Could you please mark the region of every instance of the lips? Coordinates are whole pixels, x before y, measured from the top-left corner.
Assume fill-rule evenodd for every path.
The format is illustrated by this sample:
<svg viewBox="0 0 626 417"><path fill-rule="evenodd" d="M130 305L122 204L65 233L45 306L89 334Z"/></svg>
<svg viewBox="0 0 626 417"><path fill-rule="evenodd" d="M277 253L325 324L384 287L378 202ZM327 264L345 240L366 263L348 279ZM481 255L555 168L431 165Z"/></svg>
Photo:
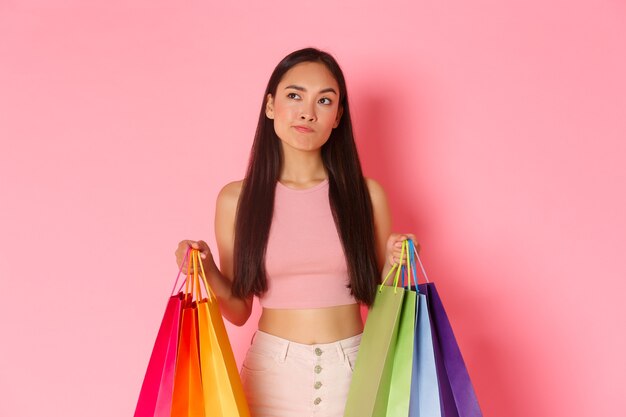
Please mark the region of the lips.
<svg viewBox="0 0 626 417"><path fill-rule="evenodd" d="M306 126L297 125L299 126L294 126L294 129L298 131L299 132L304 133L308 133L313 132L313 129L310 128Z"/></svg>

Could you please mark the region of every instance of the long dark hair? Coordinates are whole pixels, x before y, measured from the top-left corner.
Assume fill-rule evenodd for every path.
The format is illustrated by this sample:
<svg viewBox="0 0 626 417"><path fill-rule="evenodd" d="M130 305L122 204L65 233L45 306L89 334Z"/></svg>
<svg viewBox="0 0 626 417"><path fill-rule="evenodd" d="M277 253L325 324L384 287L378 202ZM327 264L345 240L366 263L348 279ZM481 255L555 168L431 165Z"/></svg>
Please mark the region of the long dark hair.
<svg viewBox="0 0 626 417"><path fill-rule="evenodd" d="M305 62L318 62L324 64L333 75L339 86L340 107L343 111L340 122L321 149L322 160L328 173L330 205L346 258L349 272L351 293L359 301L370 306L373 302L379 273L376 261L375 240L372 205L366 182L363 176L353 135L346 84L342 71L334 58L329 54L314 48L305 48L287 55L275 68L269 80L264 96L252 150L237 209L234 248L234 279L232 289L232 294L243 299L251 294L260 295L268 289L265 267L265 255L273 214L275 189L282 168L282 156L279 139L275 132L272 120L266 117L265 108L268 94L276 95L277 86L286 72L297 64Z"/></svg>

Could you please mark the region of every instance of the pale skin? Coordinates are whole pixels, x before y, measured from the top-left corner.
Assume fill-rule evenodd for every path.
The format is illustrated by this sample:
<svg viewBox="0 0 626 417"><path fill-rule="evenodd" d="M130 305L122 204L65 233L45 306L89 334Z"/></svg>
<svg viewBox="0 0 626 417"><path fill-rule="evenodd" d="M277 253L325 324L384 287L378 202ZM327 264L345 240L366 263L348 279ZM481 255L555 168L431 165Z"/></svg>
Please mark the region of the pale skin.
<svg viewBox="0 0 626 417"><path fill-rule="evenodd" d="M279 180L283 184L294 189L311 188L328 177L321 158L321 148L340 121L343 112L339 104L339 87L331 72L321 63L305 62L292 67L283 77L278 85L275 96L267 95L265 112L267 117L274 120L274 128L281 141L283 156L283 164ZM233 267L236 209L242 187L242 180L225 185L217 196L215 222L215 229L220 265L218 269L208 245L203 241L182 240L175 253L179 267L183 262L188 247L200 250L207 278L218 299L222 315L233 324L241 326L249 319L253 304L253 295L243 299L232 296ZM306 344L327 343L351 337L364 331L358 303L325 308L301 309L275 309L263 308L259 323L259 330L296 342ZM402 240L413 239L420 250L413 234L391 233L391 215L384 190L375 180L366 179L373 207L377 258L382 280L394 263L399 263Z"/></svg>

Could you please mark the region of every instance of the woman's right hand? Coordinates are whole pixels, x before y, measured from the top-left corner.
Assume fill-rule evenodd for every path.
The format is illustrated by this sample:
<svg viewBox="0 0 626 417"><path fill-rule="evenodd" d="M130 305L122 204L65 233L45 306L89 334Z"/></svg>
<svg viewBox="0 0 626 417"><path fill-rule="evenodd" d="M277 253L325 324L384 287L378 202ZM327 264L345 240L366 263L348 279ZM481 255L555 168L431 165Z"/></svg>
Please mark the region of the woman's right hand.
<svg viewBox="0 0 626 417"><path fill-rule="evenodd" d="M187 264L187 259L185 258L188 248L195 249L199 250L202 261L203 261L212 256L210 249L206 242L202 240L197 241L189 240L183 240L179 243L175 253L178 268L182 268L183 273L187 274L188 269ZM193 263L189 269L189 271L193 274Z"/></svg>

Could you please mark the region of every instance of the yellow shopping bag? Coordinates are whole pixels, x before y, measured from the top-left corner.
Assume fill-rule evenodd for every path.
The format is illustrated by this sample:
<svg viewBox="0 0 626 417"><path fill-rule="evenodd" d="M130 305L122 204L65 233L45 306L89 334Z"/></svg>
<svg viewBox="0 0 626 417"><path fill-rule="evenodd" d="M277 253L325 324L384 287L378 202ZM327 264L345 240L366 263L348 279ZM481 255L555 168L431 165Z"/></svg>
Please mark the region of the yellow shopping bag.
<svg viewBox="0 0 626 417"><path fill-rule="evenodd" d="M198 273L198 263L200 268L199 272L206 289L207 297L198 301L197 306L199 331L200 361L205 417L251 417L236 363L216 297L208 283L200 257L199 251L193 250L194 275Z"/></svg>

